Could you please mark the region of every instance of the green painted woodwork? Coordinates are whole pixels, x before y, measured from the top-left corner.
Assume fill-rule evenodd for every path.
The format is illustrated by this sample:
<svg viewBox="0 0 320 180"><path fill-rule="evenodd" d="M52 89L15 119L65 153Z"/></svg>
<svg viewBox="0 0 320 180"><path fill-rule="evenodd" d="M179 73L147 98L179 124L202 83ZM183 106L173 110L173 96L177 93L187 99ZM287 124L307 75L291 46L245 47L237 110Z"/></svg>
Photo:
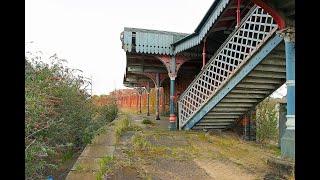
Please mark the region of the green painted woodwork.
<svg viewBox="0 0 320 180"><path fill-rule="evenodd" d="M123 42L123 49L127 52L131 52L134 50L138 53L152 54L169 55L173 55L173 47L171 44L187 36L189 34L172 32L162 31L150 30L134 28L124 28L123 35L122 44Z"/></svg>

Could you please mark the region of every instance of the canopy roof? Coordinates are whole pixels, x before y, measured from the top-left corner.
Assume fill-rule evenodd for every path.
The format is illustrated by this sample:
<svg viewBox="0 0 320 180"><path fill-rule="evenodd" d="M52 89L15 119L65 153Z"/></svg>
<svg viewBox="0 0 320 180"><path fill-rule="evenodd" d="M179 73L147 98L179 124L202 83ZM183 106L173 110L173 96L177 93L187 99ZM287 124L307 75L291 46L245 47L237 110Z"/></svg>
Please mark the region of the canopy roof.
<svg viewBox="0 0 320 180"><path fill-rule="evenodd" d="M121 34L122 48L127 52L131 52L151 54L168 55L173 55L200 44L200 43L209 31L213 24L215 24L220 16L226 8L228 4L231 0L215 0L193 33L191 34L164 31L143 29L135 28L131 28L125 27L123 32ZM232 17L227 20L234 20L236 17ZM234 13L231 15L234 16Z"/></svg>

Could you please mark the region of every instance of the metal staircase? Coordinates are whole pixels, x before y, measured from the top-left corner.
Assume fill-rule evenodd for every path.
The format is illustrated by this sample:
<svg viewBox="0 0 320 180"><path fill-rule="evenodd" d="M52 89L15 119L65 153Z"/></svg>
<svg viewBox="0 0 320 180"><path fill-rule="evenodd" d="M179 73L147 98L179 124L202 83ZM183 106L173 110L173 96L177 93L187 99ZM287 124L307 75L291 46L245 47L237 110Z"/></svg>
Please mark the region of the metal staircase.
<svg viewBox="0 0 320 180"><path fill-rule="evenodd" d="M254 6L242 21L240 27L231 34L194 80L180 97L178 101L179 123L179 128L187 130L190 129L222 129L226 128L285 83L285 57L283 39L275 33L278 27L273 18L260 7Z"/></svg>

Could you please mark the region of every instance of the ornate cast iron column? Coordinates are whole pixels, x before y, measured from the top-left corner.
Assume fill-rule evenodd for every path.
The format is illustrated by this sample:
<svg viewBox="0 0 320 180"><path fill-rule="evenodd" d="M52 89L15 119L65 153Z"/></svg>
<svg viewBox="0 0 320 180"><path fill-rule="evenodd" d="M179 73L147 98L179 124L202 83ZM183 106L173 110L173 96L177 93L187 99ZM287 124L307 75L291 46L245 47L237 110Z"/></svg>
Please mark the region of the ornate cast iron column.
<svg viewBox="0 0 320 180"><path fill-rule="evenodd" d="M176 69L176 61L175 57L172 57L170 62L170 66L171 72L169 72L170 82L170 109L169 126L169 130L175 130L177 129L176 124L177 116L176 118L175 111L175 101L174 103L175 97L175 87Z"/></svg>
<svg viewBox="0 0 320 180"><path fill-rule="evenodd" d="M284 39L285 43L286 65L286 74L287 96L287 113L286 117L287 119L286 124L286 128L283 136L281 140L281 153L283 157L288 157L294 159L295 159L295 31L294 27L288 27L281 31L280 34Z"/></svg>

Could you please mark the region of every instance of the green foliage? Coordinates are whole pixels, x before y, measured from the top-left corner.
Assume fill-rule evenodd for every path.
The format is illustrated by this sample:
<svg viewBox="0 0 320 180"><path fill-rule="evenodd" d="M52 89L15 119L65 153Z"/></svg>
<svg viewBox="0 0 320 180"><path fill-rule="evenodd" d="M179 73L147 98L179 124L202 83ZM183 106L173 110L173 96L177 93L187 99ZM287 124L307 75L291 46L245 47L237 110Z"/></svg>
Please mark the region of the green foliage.
<svg viewBox="0 0 320 180"><path fill-rule="evenodd" d="M121 136L124 132L128 130L131 124L128 117L126 117L124 118L119 120L116 124L115 130L116 134L116 136L117 142Z"/></svg>
<svg viewBox="0 0 320 180"><path fill-rule="evenodd" d="M149 124L153 125L155 123L150 120L145 118L144 118L142 122L142 124Z"/></svg>
<svg viewBox="0 0 320 180"><path fill-rule="evenodd" d="M132 142L134 149L141 150L145 150L151 147L151 144L146 140L144 136L140 134L137 134L132 137Z"/></svg>
<svg viewBox="0 0 320 180"><path fill-rule="evenodd" d="M106 156L102 158L99 161L99 170L96 175L96 179L98 180L102 180L104 175L107 173L109 173L112 169L112 167L111 167L113 163L114 159L114 157L112 156Z"/></svg>
<svg viewBox="0 0 320 180"><path fill-rule="evenodd" d="M26 179L42 179L54 171L62 163L66 160L70 159L76 151L83 148L94 137L95 133L100 127L114 119L117 113L117 106L113 103L100 107L94 106L90 97L83 87L88 83L83 76L79 75L79 70L70 69L64 65L65 60L61 60L56 55L50 56L51 65L41 62L41 56L31 54L25 60L25 142L26 146L25 151L25 171Z"/></svg>
<svg viewBox="0 0 320 180"><path fill-rule="evenodd" d="M277 126L278 120L278 113L276 109L276 101L270 98L267 98L258 105L257 108L256 117L254 118L256 122L256 131L257 141L261 143L266 143L268 139L269 140L273 140L276 141L278 137L278 130Z"/></svg>

